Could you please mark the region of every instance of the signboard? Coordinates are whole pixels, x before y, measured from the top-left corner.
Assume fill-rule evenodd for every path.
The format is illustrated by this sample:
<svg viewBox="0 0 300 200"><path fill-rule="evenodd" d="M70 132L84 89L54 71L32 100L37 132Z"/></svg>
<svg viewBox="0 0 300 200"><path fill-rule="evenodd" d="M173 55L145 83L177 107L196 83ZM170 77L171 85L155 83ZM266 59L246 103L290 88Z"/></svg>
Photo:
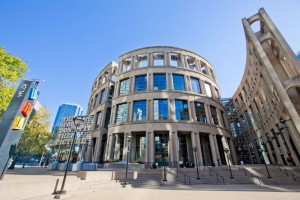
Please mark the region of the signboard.
<svg viewBox="0 0 300 200"><path fill-rule="evenodd" d="M73 136L75 132L75 126L73 120L74 117L64 117L58 132L57 137L53 144L54 145L67 145L71 144ZM92 127L94 116L92 115L90 116L83 116L83 122L78 128L77 126L76 134L77 134L75 139L74 144L85 144L89 142L92 136Z"/></svg>
<svg viewBox="0 0 300 200"><path fill-rule="evenodd" d="M6 171L8 164L9 160L15 155L16 148L26 124L32 111L33 106L36 102L39 95L39 92L37 88L39 81L29 80L22 80L17 89L10 103L2 117L2 119L0 122L0 179L2 179Z"/></svg>

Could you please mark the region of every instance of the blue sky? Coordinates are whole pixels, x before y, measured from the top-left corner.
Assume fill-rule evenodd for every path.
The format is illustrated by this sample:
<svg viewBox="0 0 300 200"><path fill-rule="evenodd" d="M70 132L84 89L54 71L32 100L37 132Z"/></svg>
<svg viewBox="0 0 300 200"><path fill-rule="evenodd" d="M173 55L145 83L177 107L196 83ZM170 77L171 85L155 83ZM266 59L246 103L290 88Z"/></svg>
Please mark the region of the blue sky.
<svg viewBox="0 0 300 200"><path fill-rule="evenodd" d="M39 99L41 104L46 106L52 115L52 123L60 104L67 102L81 104L86 112L92 84L98 73L111 61L117 61L120 55L135 49L148 46L163 45L179 47L193 51L207 59L215 69L218 83L221 89L222 97L231 97L239 85L244 71L246 55L245 38L241 18L247 18L258 12L259 8L264 7L287 41L295 52L300 51L300 28L299 24L300 14L300 0L288 0L284 1L274 0L155 0L148 1L144 0L48 0L0 0L0 45L8 52L19 57L28 64L30 72L26 73L26 78L35 78L47 80L39 86L41 94Z"/></svg>

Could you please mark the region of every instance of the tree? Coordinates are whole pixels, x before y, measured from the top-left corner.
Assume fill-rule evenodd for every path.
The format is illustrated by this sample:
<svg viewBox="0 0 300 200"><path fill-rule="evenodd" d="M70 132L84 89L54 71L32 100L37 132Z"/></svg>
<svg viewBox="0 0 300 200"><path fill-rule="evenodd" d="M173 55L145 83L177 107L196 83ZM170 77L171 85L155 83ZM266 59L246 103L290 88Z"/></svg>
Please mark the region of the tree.
<svg viewBox="0 0 300 200"><path fill-rule="evenodd" d="M25 72L29 71L29 69L23 61L17 57L13 56L10 54L5 52L4 48L0 47L0 120L9 103L16 89L14 87L20 78L24 78Z"/></svg>
<svg viewBox="0 0 300 200"><path fill-rule="evenodd" d="M50 115L47 111L46 108L42 107L34 113L31 116L22 134L21 138L17 147L17 155L21 156L24 158L26 158L31 154L41 155L47 151L45 146L49 141L51 136L50 135Z"/></svg>

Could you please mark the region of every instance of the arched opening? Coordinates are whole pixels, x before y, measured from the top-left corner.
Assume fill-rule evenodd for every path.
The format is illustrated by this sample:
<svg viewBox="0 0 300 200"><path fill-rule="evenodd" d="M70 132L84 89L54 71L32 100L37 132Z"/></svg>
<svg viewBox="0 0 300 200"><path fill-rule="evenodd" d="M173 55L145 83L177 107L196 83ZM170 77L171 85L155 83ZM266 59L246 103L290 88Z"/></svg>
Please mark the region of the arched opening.
<svg viewBox="0 0 300 200"><path fill-rule="evenodd" d="M300 86L296 86L289 88L287 91L287 93L297 112L300 117Z"/></svg>

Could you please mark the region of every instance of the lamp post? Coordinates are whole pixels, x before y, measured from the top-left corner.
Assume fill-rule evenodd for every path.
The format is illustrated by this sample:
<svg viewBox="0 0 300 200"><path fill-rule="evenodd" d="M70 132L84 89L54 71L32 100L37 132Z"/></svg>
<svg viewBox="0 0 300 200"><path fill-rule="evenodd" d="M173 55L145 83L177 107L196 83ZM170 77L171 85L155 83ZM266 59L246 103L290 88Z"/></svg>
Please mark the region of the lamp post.
<svg viewBox="0 0 300 200"><path fill-rule="evenodd" d="M166 182L167 181L166 176L165 160L165 152L166 144L164 143L160 144L162 145L163 152L163 156L164 170L164 177L163 181Z"/></svg>
<svg viewBox="0 0 300 200"><path fill-rule="evenodd" d="M126 158L127 156L126 170L125 179L125 183L123 185L124 189L125 188L127 184L128 170L129 159L130 149L130 144L132 137L130 136L128 136L126 137L127 141L127 154Z"/></svg>
<svg viewBox="0 0 300 200"><path fill-rule="evenodd" d="M228 162L230 173L231 177L230 175L230 179L234 179L234 177L232 175L231 167L228 155L229 149L228 148L224 148L224 151L226 154Z"/></svg>
<svg viewBox="0 0 300 200"><path fill-rule="evenodd" d="M272 178L270 175L267 165L265 161L265 158L264 161L264 165L265 163L266 170L268 174L268 178ZM258 151L260 152L262 157L263 157L264 159L263 155L264 150L260 148Z"/></svg>
<svg viewBox="0 0 300 200"><path fill-rule="evenodd" d="M66 179L69 166L70 162L70 160L72 152L73 149L76 136L76 133L78 128L82 123L84 121L82 116L78 116L73 118L74 128L75 129L74 132L70 147L67 161L67 166L66 166L63 180L60 192L58 193L62 194L65 193L64 188L65 183Z"/></svg>
<svg viewBox="0 0 300 200"><path fill-rule="evenodd" d="M197 147L195 146L193 147L192 148L192 149L195 153L196 162L197 174L197 180L200 180L199 173L198 165L197 154Z"/></svg>

